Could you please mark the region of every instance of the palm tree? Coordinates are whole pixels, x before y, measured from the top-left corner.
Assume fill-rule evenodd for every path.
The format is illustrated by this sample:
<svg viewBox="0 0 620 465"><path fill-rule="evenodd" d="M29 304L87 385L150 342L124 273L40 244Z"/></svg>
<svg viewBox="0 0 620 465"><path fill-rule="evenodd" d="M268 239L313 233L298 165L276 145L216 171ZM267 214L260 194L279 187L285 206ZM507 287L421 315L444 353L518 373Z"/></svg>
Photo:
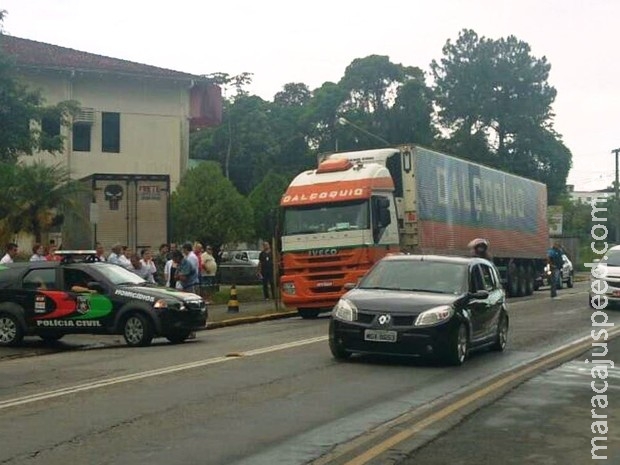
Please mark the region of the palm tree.
<svg viewBox="0 0 620 465"><path fill-rule="evenodd" d="M3 205L4 218L0 222L0 232L12 234L23 232L32 234L37 242L41 242L42 234L63 223L65 214L77 212L86 189L84 185L70 178L70 174L67 168L62 164L50 165L38 160L32 163L22 163L15 166L0 177L0 183L8 182L8 189L2 187L0 191L4 189L12 194L2 196L4 201L9 203Z"/></svg>

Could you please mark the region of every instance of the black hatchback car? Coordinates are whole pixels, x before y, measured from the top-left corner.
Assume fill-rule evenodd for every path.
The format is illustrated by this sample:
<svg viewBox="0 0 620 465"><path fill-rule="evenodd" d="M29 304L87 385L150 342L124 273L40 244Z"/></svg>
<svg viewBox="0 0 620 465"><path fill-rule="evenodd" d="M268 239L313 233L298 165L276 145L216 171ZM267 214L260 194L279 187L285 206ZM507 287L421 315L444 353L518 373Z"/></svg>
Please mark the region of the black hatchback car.
<svg viewBox="0 0 620 465"><path fill-rule="evenodd" d="M93 251L60 252L63 258L61 262L45 261L0 265L0 346L13 346L21 343L25 335L37 335L46 340L57 340L69 333L110 334L122 334L129 346L147 346L156 335L166 337L170 342L179 343L188 338L191 332L204 327L207 319L207 308L200 296L150 284L135 274L119 266L97 261Z"/></svg>
<svg viewBox="0 0 620 465"><path fill-rule="evenodd" d="M343 296L333 309L329 332L330 350L337 360L347 359L353 353L367 353L406 356L434 356L451 365L462 365L470 350L486 347L502 352L506 346L509 324L504 291L496 269L489 261L478 258L413 255L395 255L384 258L374 266L356 287Z"/></svg>

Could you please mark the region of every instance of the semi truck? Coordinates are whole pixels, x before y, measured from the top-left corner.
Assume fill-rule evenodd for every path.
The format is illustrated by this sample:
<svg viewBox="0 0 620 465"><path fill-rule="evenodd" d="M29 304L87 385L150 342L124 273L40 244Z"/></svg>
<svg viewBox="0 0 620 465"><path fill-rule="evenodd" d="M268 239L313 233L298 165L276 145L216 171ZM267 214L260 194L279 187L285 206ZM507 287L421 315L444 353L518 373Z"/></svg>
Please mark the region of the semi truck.
<svg viewBox="0 0 620 465"><path fill-rule="evenodd" d="M544 184L416 145L404 145L393 148L334 153L320 157L317 168L300 173L293 179L281 199L282 221L280 236L281 254L281 296L285 306L297 308L303 318L312 318L332 307L352 283L356 283L371 266L387 254L402 253L469 255L468 242L477 237L489 240L492 258L500 273L504 287L511 296L530 295L545 265L548 240L546 188Z"/></svg>

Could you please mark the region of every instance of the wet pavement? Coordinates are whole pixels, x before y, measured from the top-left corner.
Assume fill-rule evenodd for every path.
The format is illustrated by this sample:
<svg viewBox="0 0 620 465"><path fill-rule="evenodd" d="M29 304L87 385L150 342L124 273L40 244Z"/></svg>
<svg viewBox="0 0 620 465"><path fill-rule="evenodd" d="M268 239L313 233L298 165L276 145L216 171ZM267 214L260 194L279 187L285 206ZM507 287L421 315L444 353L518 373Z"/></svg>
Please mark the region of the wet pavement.
<svg viewBox="0 0 620 465"><path fill-rule="evenodd" d="M607 395L608 407L600 408L591 398L596 395L590 386L593 379L591 375L592 364L584 360L594 360L590 350L574 360L531 379L494 403L476 412L456 426L415 452L399 463L403 465L525 465L583 465L595 463L620 465L620 373L617 367L609 370ZM594 358L600 360L620 361L620 337L608 342L609 353L604 357ZM596 421L606 421L592 418L592 402L596 404L595 415L606 415L608 434L599 434L597 428L604 425L591 425ZM608 446L595 451L597 456L608 458L593 460L591 440L595 437L608 437L596 442L597 446ZM596 378L596 387L602 390L604 381Z"/></svg>

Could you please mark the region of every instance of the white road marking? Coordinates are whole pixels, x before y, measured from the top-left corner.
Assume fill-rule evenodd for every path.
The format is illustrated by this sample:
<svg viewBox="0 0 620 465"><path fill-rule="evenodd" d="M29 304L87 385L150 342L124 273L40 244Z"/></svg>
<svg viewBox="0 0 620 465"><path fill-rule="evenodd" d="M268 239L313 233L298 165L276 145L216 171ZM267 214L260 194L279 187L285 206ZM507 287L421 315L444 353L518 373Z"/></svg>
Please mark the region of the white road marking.
<svg viewBox="0 0 620 465"><path fill-rule="evenodd" d="M21 397L0 401L0 410L41 401L60 397L72 394L106 387L118 384L125 383L202 367L236 360L241 357L255 356L284 350L325 341L328 339L328 336L320 336L276 345L237 353L235 357L225 356L216 357L183 364L166 367L92 382L70 386L62 388Z"/></svg>

